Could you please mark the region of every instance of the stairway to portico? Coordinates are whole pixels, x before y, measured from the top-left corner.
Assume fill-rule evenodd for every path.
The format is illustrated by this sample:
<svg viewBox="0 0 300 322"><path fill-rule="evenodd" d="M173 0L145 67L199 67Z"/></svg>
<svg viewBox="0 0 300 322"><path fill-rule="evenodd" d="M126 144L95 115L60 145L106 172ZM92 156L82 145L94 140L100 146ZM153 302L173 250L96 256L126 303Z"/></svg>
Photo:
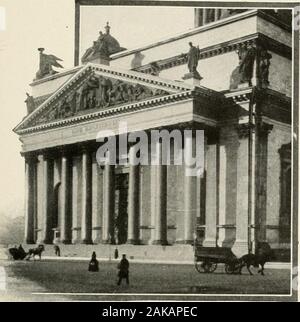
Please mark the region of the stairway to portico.
<svg viewBox="0 0 300 322"><path fill-rule="evenodd" d="M91 257L92 252L95 251L98 258L110 259L114 259L114 253L116 248L118 249L119 259L124 254L126 254L128 259L156 261L176 261L189 262L194 260L194 255L193 246L189 245L174 245L170 246L150 245L105 245L101 244L95 245L85 245L81 244L71 245L66 245L60 244L59 246L62 257L87 258ZM42 256L55 256L54 245L45 245L45 251ZM38 245L25 245L24 248L26 251L30 248L34 248Z"/></svg>

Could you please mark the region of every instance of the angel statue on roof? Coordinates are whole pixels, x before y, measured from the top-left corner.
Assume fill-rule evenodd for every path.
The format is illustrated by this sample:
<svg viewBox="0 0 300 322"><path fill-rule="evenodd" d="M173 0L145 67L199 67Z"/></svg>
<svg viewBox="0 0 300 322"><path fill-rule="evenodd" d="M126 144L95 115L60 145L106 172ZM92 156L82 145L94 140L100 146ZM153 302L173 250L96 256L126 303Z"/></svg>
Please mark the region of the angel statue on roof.
<svg viewBox="0 0 300 322"><path fill-rule="evenodd" d="M46 54L42 53L44 52L44 48L38 48L38 50L40 53L40 58L39 69L37 73L36 74L36 78L37 80L43 78L47 76L52 75L57 73L58 72L54 70L53 67L63 68L63 66L57 61L62 61L61 59L53 55Z"/></svg>

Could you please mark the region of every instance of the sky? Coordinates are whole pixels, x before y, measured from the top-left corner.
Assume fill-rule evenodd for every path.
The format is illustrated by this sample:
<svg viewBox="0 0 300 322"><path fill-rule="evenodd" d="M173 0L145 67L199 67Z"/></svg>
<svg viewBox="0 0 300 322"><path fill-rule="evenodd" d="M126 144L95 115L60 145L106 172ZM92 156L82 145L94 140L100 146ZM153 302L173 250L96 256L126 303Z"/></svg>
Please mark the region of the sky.
<svg viewBox="0 0 300 322"><path fill-rule="evenodd" d="M52 54L63 59L62 65L67 69L72 68L74 60L74 0L0 0L0 148L0 224L2 214L13 217L23 215L24 203L24 161L20 154L21 144L17 136L12 130L22 119L26 114L25 93L31 91L29 84L31 83L38 69L38 53L37 48L42 47L46 48L45 53ZM85 51L98 36L100 30L104 31L104 27L109 20L111 28L111 34L119 41L121 46L130 49L143 44L150 43L193 27L193 8L151 7L104 7L86 7L82 9L81 20L81 54Z"/></svg>

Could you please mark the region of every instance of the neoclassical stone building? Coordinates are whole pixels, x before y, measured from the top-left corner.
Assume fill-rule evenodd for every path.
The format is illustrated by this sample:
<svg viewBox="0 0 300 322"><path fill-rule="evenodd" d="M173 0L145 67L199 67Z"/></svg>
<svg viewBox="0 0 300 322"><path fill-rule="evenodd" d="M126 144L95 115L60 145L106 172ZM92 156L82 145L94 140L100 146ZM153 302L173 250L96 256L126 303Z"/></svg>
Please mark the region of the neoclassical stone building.
<svg viewBox="0 0 300 322"><path fill-rule="evenodd" d="M57 57L43 54L40 48L41 64L36 78L31 85L32 92L27 99L28 114L14 130L20 137L26 168L26 243L103 244L134 244L136 248L170 245L166 249L176 249L178 244L192 244L196 235L198 243L208 246L232 247L237 254L246 253L260 241L266 241L281 255L288 259L291 240L291 110L292 54L291 12L282 10L243 10L197 9L195 13L195 28L168 39L130 50L124 49L112 35L109 26L85 53L81 63L70 70L54 73L52 67L57 65ZM201 177L186 177L184 165L123 165L97 164L96 153L100 143L95 141L99 130L114 130L118 139L125 133L119 133L119 121L127 122L129 132L156 129L200 129L205 131L205 168ZM194 149L195 140L185 140L184 149ZM137 152L132 144L128 149L129 159ZM198 56L190 53L189 42L193 48L199 47ZM164 144L157 142L156 152L161 155ZM191 58L195 68L190 70Z"/></svg>

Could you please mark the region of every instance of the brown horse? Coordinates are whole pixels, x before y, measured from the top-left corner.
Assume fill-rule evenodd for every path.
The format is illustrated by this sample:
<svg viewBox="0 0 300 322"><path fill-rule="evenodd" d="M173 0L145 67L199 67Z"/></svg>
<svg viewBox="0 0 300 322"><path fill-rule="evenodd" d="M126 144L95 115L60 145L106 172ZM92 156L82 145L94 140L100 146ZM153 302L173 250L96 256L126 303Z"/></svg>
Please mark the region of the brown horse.
<svg viewBox="0 0 300 322"><path fill-rule="evenodd" d="M262 242L257 245L257 249L255 254L250 253L243 256L239 260L241 264L240 267L240 275L242 270L242 269L245 265L246 266L248 271L252 276L253 274L250 269L251 266L258 268L261 266L261 270L260 268L257 272L262 274L260 275L264 275L264 267L265 263L270 261L270 260L274 259L274 253L269 244L265 242Z"/></svg>
<svg viewBox="0 0 300 322"><path fill-rule="evenodd" d="M45 249L44 245L40 244L39 246L38 244L38 247L33 249L29 249L26 259L26 260L30 260L30 259L32 256L35 261L35 256L38 255L41 261L42 252L46 250Z"/></svg>

